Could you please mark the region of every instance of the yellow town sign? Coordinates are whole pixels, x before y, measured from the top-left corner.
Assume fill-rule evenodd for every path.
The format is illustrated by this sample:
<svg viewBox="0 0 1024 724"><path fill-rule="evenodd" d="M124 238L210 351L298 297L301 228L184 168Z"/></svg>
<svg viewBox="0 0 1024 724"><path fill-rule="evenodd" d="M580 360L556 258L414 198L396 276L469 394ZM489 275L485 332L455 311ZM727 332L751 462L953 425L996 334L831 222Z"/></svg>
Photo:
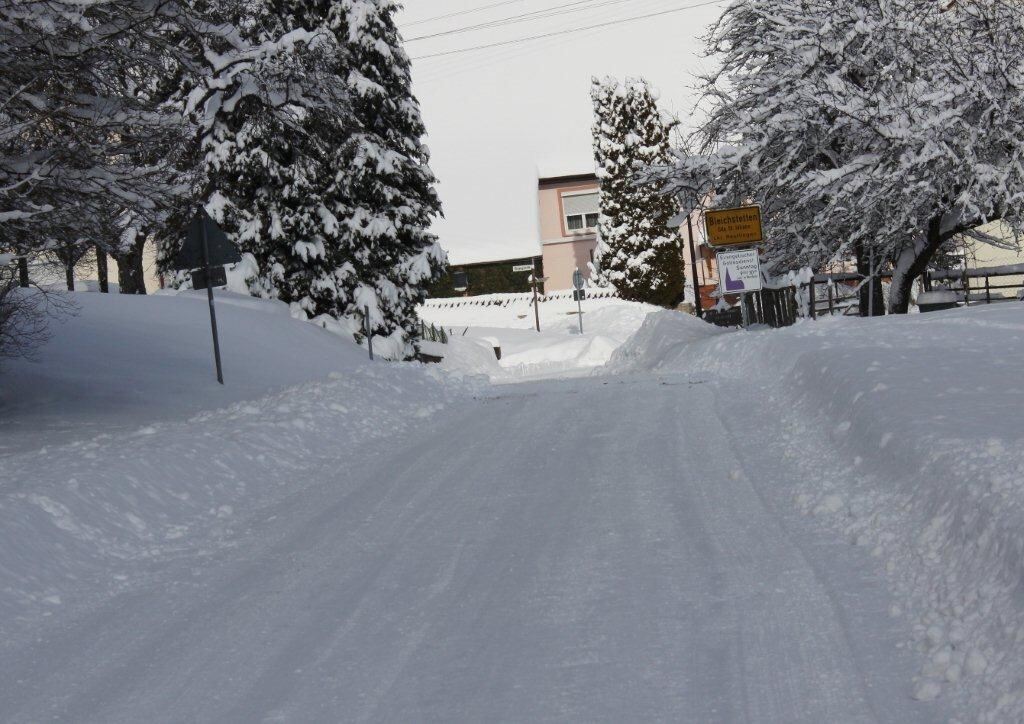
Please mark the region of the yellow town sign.
<svg viewBox="0 0 1024 724"><path fill-rule="evenodd" d="M740 245L758 243L763 240L760 206L748 206L738 208L710 210L705 213L705 220L708 244L715 247Z"/></svg>

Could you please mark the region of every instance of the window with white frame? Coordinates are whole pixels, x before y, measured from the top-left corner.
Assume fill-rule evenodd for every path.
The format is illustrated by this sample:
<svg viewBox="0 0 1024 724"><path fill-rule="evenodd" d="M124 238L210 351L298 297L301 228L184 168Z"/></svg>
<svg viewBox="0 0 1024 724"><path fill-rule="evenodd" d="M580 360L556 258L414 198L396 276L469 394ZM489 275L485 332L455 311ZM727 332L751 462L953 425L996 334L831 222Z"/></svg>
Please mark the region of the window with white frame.
<svg viewBox="0 0 1024 724"><path fill-rule="evenodd" d="M599 193L594 191L587 191L583 192L571 192L562 194L562 202L565 221L565 227L568 232L589 232L597 228L599 216Z"/></svg>

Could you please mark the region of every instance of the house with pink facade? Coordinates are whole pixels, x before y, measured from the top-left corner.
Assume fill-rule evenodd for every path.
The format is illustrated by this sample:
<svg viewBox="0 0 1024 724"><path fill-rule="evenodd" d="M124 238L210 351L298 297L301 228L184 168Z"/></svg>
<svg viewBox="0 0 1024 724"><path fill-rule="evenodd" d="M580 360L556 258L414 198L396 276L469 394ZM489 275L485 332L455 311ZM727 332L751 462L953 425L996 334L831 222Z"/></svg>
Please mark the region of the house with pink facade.
<svg viewBox="0 0 1024 724"><path fill-rule="evenodd" d="M597 242L597 226L599 214L599 182L594 172L540 177L538 183L538 197L539 231L544 273L547 278L545 289L551 291L572 288L572 274L577 267L588 280L590 276L589 264L593 261Z"/></svg>

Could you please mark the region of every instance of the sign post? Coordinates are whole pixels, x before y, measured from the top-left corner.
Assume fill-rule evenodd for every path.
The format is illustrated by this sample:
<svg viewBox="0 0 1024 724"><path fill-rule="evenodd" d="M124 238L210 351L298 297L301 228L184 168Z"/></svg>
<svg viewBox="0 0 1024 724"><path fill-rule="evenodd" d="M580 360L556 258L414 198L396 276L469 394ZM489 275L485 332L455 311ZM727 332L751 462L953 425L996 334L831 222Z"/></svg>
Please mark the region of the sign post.
<svg viewBox="0 0 1024 724"><path fill-rule="evenodd" d="M531 272L529 281L532 285L533 297L533 303L535 311L535 327L537 332L540 332L538 293L538 283L546 280L546 278L538 279L536 271L536 260L534 257L529 265L513 265L512 273Z"/></svg>
<svg viewBox="0 0 1024 724"><path fill-rule="evenodd" d="M695 250L694 236L692 220L692 209L687 215L687 226L691 267L692 283L694 291L694 303L696 315L699 319L703 317L703 313L700 286L698 279L698 268Z"/></svg>
<svg viewBox="0 0 1024 724"><path fill-rule="evenodd" d="M211 324L216 370L217 377L219 384L223 385L224 383L220 351L214 300L212 281L208 236L208 229L204 219L201 225L202 246L204 266L207 281L206 285Z"/></svg>
<svg viewBox="0 0 1024 724"><path fill-rule="evenodd" d="M582 307L581 303L585 296L583 275L577 267L573 275L574 295L578 305L578 314L580 335L583 335Z"/></svg>
<svg viewBox="0 0 1024 724"><path fill-rule="evenodd" d="M373 337L372 328L368 305L364 305L364 323L368 346L369 357L370 361L374 361L373 344L372 339Z"/></svg>
<svg viewBox="0 0 1024 724"><path fill-rule="evenodd" d="M185 242L174 259L173 266L178 271L191 270L195 289L206 287L209 308L217 379L220 384L224 383L213 291L213 286L226 284L226 275L224 265L241 261L241 256L237 249L228 239L226 235L207 214L201 206L188 227Z"/></svg>
<svg viewBox="0 0 1024 724"><path fill-rule="evenodd" d="M539 312L538 286L535 260L531 260L531 274L530 279L533 286L533 300L535 312L535 327L537 332L540 333Z"/></svg>
<svg viewBox="0 0 1024 724"><path fill-rule="evenodd" d="M763 232L760 206L754 206L705 211L705 224L708 245L718 248L752 247L730 251L718 251L717 258L721 294L739 294L743 328L749 327L749 313L746 294L762 290L759 258L757 249L750 246L763 242Z"/></svg>

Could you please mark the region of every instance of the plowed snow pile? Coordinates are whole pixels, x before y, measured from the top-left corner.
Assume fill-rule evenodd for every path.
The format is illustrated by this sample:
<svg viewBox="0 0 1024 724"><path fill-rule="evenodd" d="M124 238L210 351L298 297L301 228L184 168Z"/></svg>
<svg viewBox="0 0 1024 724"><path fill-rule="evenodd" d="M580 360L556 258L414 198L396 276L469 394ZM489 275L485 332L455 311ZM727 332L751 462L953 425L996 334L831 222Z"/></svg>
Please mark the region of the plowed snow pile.
<svg viewBox="0 0 1024 724"><path fill-rule="evenodd" d="M685 373L693 382L719 385L724 412L741 424L736 433L765 438L764 464L785 467L793 484L786 493L798 508L875 555L899 602L890 613L908 620L921 661L920 675L909 686L918 699L946 696L970 718L988 722L1024 721L1024 427L1020 424L1024 403L1024 304L1006 304L929 314L871 320L835 319L803 322L788 330L722 333L676 315L652 314L635 337L614 353L609 366L613 371L650 370Z"/></svg>
<svg viewBox="0 0 1024 724"><path fill-rule="evenodd" d="M269 508L318 479L335 475L361 457L362 447L378 439L404 435L446 406L459 392L423 365L369 364L355 343L291 318L283 304L219 293L217 307L227 383L223 388L214 379L208 312L204 295L138 297L77 293L78 315L53 325L53 337L38 353L39 361L5 361L0 378L0 636L73 603L77 608L142 584L153 565L186 555L203 557L231 543Z"/></svg>
<svg viewBox="0 0 1024 724"><path fill-rule="evenodd" d="M529 378L586 374L607 363L613 352L636 332L648 314L657 311L658 307L611 298L589 299L583 303L583 335L579 329L578 308L570 293L560 293L540 305L541 331L536 332L534 312L527 295L494 295L464 300L452 299L431 300L417 311L424 321L444 328L452 335L443 366L449 372L460 375L484 375L493 381L518 381ZM501 350L501 361L495 358L494 347Z"/></svg>

